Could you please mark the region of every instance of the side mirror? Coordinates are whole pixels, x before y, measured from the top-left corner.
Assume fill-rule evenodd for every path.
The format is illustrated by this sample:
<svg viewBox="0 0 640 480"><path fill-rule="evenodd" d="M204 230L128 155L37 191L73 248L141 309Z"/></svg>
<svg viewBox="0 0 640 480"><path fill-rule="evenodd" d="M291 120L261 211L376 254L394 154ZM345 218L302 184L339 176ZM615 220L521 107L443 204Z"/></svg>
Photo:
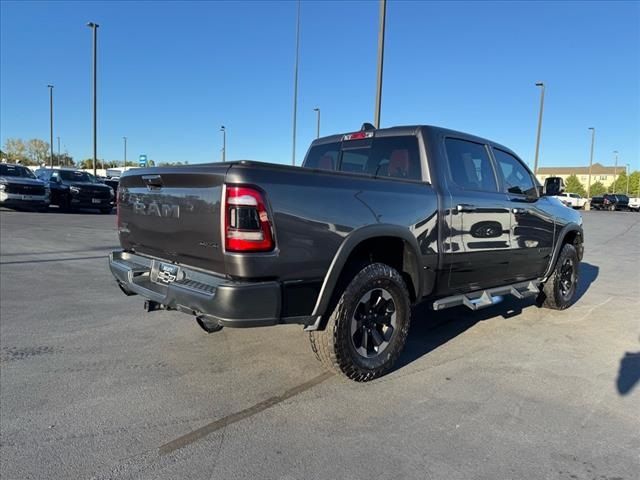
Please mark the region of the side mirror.
<svg viewBox="0 0 640 480"><path fill-rule="evenodd" d="M547 196L552 196L559 195L563 193L565 189L564 180L560 177L549 177L545 179L543 190L543 194Z"/></svg>

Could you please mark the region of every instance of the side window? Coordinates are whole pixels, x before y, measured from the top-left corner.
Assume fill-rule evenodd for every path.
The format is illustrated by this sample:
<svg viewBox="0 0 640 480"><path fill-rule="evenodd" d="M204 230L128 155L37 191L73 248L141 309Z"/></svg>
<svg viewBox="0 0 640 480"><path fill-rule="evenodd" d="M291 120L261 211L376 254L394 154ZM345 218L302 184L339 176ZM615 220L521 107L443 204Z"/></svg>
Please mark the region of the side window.
<svg viewBox="0 0 640 480"><path fill-rule="evenodd" d="M414 136L400 136L396 137L388 137L374 138L373 147L372 158L370 162L369 173L379 176L417 180L421 180L421 173L420 158L417 138Z"/></svg>
<svg viewBox="0 0 640 480"><path fill-rule="evenodd" d="M512 155L499 149L493 149L494 154L504 179L505 187L508 193L532 196L537 196L536 189L532 179L531 175L524 165L516 158Z"/></svg>
<svg viewBox="0 0 640 480"><path fill-rule="evenodd" d="M498 190L494 171L486 149L484 145L465 140L450 138L445 138L445 145L449 169L452 180L459 187L463 189L493 192L497 192Z"/></svg>
<svg viewBox="0 0 640 480"><path fill-rule="evenodd" d="M322 169L325 170L336 170L337 168L340 150L340 142L324 144L311 147L304 162L304 166L308 168Z"/></svg>

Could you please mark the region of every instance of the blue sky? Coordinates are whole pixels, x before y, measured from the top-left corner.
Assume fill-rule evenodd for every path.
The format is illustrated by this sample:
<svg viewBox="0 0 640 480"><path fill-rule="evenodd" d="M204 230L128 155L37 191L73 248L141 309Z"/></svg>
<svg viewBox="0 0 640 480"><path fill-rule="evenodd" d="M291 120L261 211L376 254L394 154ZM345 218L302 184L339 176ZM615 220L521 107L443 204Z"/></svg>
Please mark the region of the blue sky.
<svg viewBox="0 0 640 480"><path fill-rule="evenodd" d="M282 163L291 162L292 97L296 2L270 2L20 2L2 1L0 44L0 134L2 145L8 137L49 139L48 83L55 84L55 134L77 161L92 156L91 117L91 33L85 22L99 22L99 158L122 160L122 137L127 135L129 160L143 153L156 161L210 162L220 160L221 125L228 127L227 159L245 158ZM382 126L425 123L466 131L507 144L531 164L533 160L539 96L536 80L547 83L540 166L588 164L591 125L597 128L595 161L612 165L612 150L620 150L620 161L640 169L640 2L429 2L388 0ZM373 121L378 9L377 1L343 2L302 1L297 153L299 163L315 133L315 106L322 108L322 134L357 130L363 121Z"/></svg>

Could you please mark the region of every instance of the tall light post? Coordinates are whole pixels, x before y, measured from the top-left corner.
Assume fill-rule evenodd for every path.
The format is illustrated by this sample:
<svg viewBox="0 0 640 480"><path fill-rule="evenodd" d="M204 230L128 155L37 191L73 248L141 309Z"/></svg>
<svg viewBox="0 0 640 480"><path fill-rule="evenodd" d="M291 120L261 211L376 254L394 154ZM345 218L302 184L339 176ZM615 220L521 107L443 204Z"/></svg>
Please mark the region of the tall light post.
<svg viewBox="0 0 640 480"><path fill-rule="evenodd" d="M93 172L94 176L97 176L97 30L99 25L93 22L90 22L86 25L93 30Z"/></svg>
<svg viewBox="0 0 640 480"><path fill-rule="evenodd" d="M57 136L57 148L58 162L61 167L62 164L60 154L60 138L61 137Z"/></svg>
<svg viewBox="0 0 640 480"><path fill-rule="evenodd" d="M588 178L587 195L588 198L591 198L590 192L592 175L593 154L594 150L595 134L595 128L593 127L589 127L588 130L590 130L592 134L591 142L590 159Z"/></svg>
<svg viewBox="0 0 640 480"><path fill-rule="evenodd" d="M123 136L124 150L124 169L126 172L127 164L127 137L125 136Z"/></svg>
<svg viewBox="0 0 640 480"><path fill-rule="evenodd" d="M612 182L611 189L611 193L615 194L616 182L617 173L618 155L618 151L613 151L613 152L615 156L614 175L613 184Z"/></svg>
<svg viewBox="0 0 640 480"><path fill-rule="evenodd" d="M378 43L377 60L377 82L374 117L374 124L376 128L380 128L381 104L382 91L383 73L384 51L385 24L386 22L386 0L380 0L379 21Z"/></svg>
<svg viewBox="0 0 640 480"><path fill-rule="evenodd" d="M50 102L50 167L53 168L53 91L54 85L47 85L49 90Z"/></svg>
<svg viewBox="0 0 640 480"><path fill-rule="evenodd" d="M321 115L320 108L314 108L314 110L317 114L317 123L316 134L316 138L319 138L320 134L320 119Z"/></svg>
<svg viewBox="0 0 640 480"><path fill-rule="evenodd" d="M626 195L629 195L629 191L630 175L630 164L627 163L626 166L627 182L626 191Z"/></svg>
<svg viewBox="0 0 640 480"><path fill-rule="evenodd" d="M222 132L223 136L222 159L222 163L226 161L226 129L224 125L220 127L220 131Z"/></svg>
<svg viewBox="0 0 640 480"><path fill-rule="evenodd" d="M293 118L292 161L292 165L295 166L296 154L296 138L297 116L297 105L298 83L299 54L300 32L300 14L301 2L298 0L297 5L296 37L296 52L295 56L294 79L294 87L293 110Z"/></svg>
<svg viewBox="0 0 640 480"><path fill-rule="evenodd" d="M544 103L545 86L543 82L537 82L535 85L541 88L540 104L538 122L536 143L534 163L534 175L537 175L539 152L541 133L543 115Z"/></svg>

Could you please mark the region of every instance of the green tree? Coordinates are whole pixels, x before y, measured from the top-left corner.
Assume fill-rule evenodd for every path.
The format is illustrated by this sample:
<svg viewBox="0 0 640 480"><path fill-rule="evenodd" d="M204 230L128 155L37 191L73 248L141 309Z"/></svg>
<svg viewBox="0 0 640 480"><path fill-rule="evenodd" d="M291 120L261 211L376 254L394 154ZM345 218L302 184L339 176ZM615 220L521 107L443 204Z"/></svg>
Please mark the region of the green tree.
<svg viewBox="0 0 640 480"><path fill-rule="evenodd" d="M596 181L596 182L592 184L590 190L590 194L592 197L602 195L607 192L607 188L599 181Z"/></svg>
<svg viewBox="0 0 640 480"><path fill-rule="evenodd" d="M586 191L584 187L575 174L569 176L566 180L565 184L565 188L566 192L571 193L576 193L583 197L586 197Z"/></svg>
<svg viewBox="0 0 640 480"><path fill-rule="evenodd" d="M640 197L640 171L635 171L630 174L629 189L629 195L633 197Z"/></svg>
<svg viewBox="0 0 640 480"><path fill-rule="evenodd" d="M66 152L59 155L55 153L54 154L54 160L53 164L56 165L69 167L70 165L71 167L75 166L75 163L72 157Z"/></svg>
<svg viewBox="0 0 640 480"><path fill-rule="evenodd" d="M625 193L627 186L627 177L626 173L623 169L621 172L616 175L616 180L610 187L611 193Z"/></svg>
<svg viewBox="0 0 640 480"><path fill-rule="evenodd" d="M83 160L78 163L78 168L83 169L92 169L93 167L93 159L89 158ZM99 161L97 163L99 166Z"/></svg>
<svg viewBox="0 0 640 480"><path fill-rule="evenodd" d="M103 169L118 167L118 163L115 161L107 161L100 159L96 159L96 169ZM93 158L88 158L83 160L78 164L78 168L83 169L93 169Z"/></svg>

